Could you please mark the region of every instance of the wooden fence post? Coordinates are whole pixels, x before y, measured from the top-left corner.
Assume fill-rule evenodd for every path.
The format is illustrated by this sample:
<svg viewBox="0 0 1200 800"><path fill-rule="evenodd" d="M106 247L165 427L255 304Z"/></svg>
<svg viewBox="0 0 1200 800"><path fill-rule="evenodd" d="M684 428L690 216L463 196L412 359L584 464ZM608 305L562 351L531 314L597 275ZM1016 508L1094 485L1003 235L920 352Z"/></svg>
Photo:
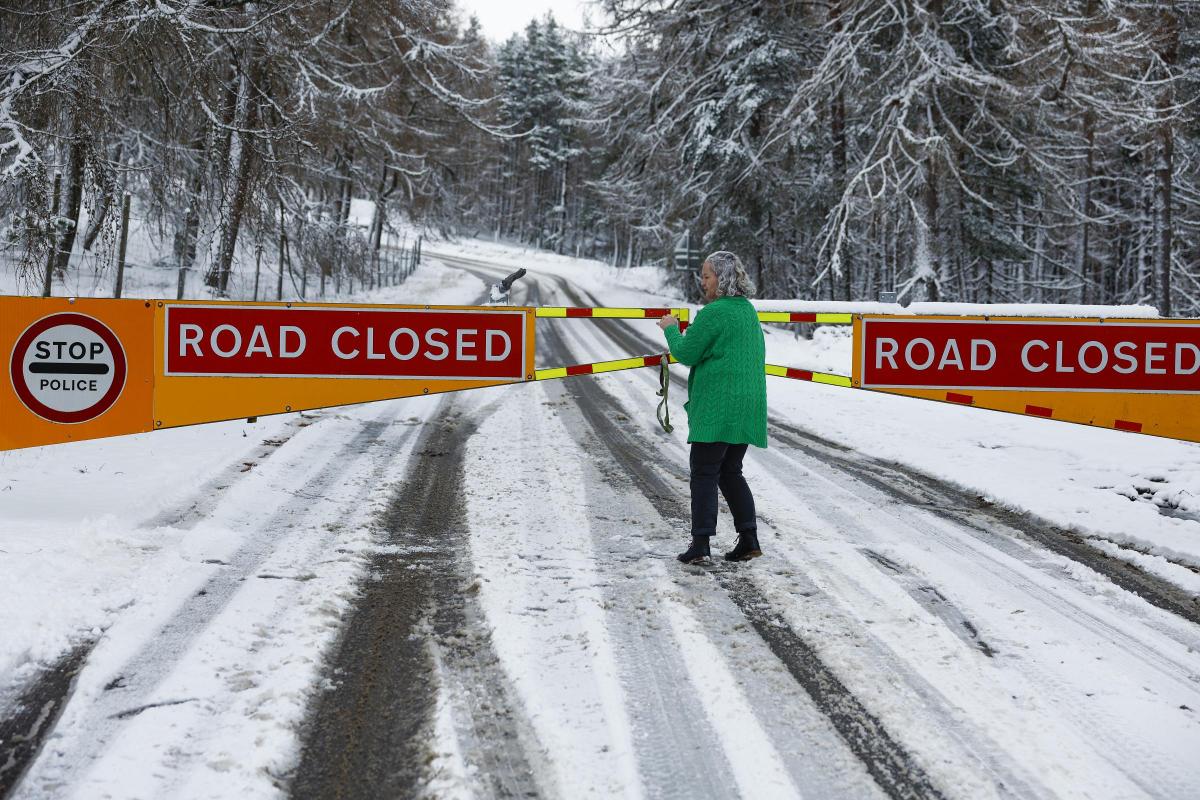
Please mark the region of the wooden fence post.
<svg viewBox="0 0 1200 800"><path fill-rule="evenodd" d="M113 298L118 298L122 297L124 272L126 260L129 218L131 195L128 191L123 196L116 278Z"/></svg>
<svg viewBox="0 0 1200 800"><path fill-rule="evenodd" d="M260 241L256 246L256 264L253 297L254 302L258 301L260 274L262 254L263 249Z"/></svg>
<svg viewBox="0 0 1200 800"><path fill-rule="evenodd" d="M184 266L185 261L188 257L189 249L190 225L189 223L191 212L190 206L184 210L184 241L178 251L177 266L177 300L182 300L185 292L186 284L186 273L188 268Z"/></svg>
<svg viewBox="0 0 1200 800"><path fill-rule="evenodd" d="M56 221L58 214L61 186L61 173L56 171L53 184L52 200L49 215L50 232L52 242L48 256L45 271L42 297L51 297L53 270L58 251L58 233Z"/></svg>
<svg viewBox="0 0 1200 800"><path fill-rule="evenodd" d="M281 198L280 203L280 229L278 261L277 301L282 301L283 287L283 278L285 259L286 231L285 227L284 206Z"/></svg>

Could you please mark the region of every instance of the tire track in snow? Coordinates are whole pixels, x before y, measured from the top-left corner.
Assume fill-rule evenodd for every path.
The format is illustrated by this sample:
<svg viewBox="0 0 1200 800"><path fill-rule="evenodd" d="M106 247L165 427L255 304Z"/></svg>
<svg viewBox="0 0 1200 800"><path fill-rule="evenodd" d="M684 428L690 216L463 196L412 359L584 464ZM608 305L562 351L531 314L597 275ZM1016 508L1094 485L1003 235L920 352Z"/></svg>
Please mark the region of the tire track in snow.
<svg viewBox="0 0 1200 800"><path fill-rule="evenodd" d="M1140 654L1144 661L1170 678L1193 683L1200 681L1191 665L1179 663L1123 629L1118 628L1086 608L1020 574L1003 561L1005 555L1058 582L1065 578L1059 565L1040 557L1036 547L1044 537L1026 537L1027 531L1040 529L1039 523L989 505L965 492L959 492L932 479L925 484L901 472L888 481L888 464L872 464L870 468L855 463L859 454L850 452L840 455L827 443L823 448L808 444L792 426L780 425L779 440L834 470L823 478L870 509L879 505L881 497L898 501L901 518L958 553L970 547L973 558L986 560L993 572L1009 576L1010 584L1039 599L1079 625L1122 644L1128 652ZM1200 633L1183 625L1167 626L1145 614L1139 614L1139 623L1191 650L1200 649ZM1079 581L1067 578L1072 588L1088 593ZM1127 563L1095 551L1101 558L1123 564ZM784 452L786 457L806 470L810 468ZM965 534L973 543L964 542L955 534Z"/></svg>
<svg viewBox="0 0 1200 800"><path fill-rule="evenodd" d="M0 798L6 798L17 785L40 751L45 739L52 731L67 704L77 676L97 642L96 638L87 638L57 660L38 672L35 678L15 691L15 699L3 705L4 718L0 720ZM227 466L181 501L138 524L139 530L163 527L191 527L213 511L227 492L251 467L260 465L303 428L315 421L314 417L301 414L299 420L290 424L285 434L277 438L263 440L253 463L238 461Z"/></svg>
<svg viewBox="0 0 1200 800"><path fill-rule="evenodd" d="M1084 537L1040 520L1031 515L1014 512L990 504L973 494L901 465L877 459L830 442L802 428L776 421L774 435L789 445L909 506L925 509L959 525L979 532L994 542L998 537L991 531L999 526L1056 554L1086 566L1132 594L1191 623L1200 625L1200 598L1122 559L1113 557L1090 545Z"/></svg>
<svg viewBox="0 0 1200 800"><path fill-rule="evenodd" d="M300 412L295 420L291 421L281 436L264 440L259 444L260 450L251 462L238 460L207 480L182 501L154 515L137 526L142 529L150 529L162 527L192 527L199 521L208 517L215 510L230 488L236 484L241 477L262 464L273 455L294 436L306 427L319 421L325 412L320 410L314 412Z"/></svg>
<svg viewBox="0 0 1200 800"><path fill-rule="evenodd" d="M607 607L605 626L612 639L621 685L627 696L627 709L635 742L639 775L649 797L716 798L737 796L732 767L704 708L704 692L687 678L688 670L668 626L654 623L653 613L657 608L653 576L628 565L645 554L621 543L612 530L621 526L623 517L608 518L590 527L599 575L605 576L600 588ZM562 387L547 390L553 399L561 390L578 407L581 398ZM601 478L602 483L613 483L615 477ZM611 508L614 515L629 509ZM598 440L603 433L593 428Z"/></svg>
<svg viewBox="0 0 1200 800"><path fill-rule="evenodd" d="M857 481L834 469L815 470L813 464L783 448L763 454L775 473L801 472L791 488L798 500L838 532L840 538L859 543L876 541L876 531L906 531L902 539L930 542L965 559L985 579L999 578L1005 588L1017 591L1024 608L1039 608L1040 614L1058 618L1069 627L1056 629L1060 637L1070 630L1080 640L1111 642L1118 646L1105 656L1132 656L1144 669L1160 673L1182 691L1194 695L1198 676L1194 666L1180 662L1143 641L1130 630L1118 628L1079 601L1079 594L1090 595L1089 588L1065 572L1053 561L1038 557L1036 547L1018 537L978 525L954 525L925 505L899 505L887 495L881 496L872 484ZM1165 787L1187 785L1189 770L1180 762L1161 757L1156 748L1121 727L1122 716L1093 709L1083 699L1082 690L1039 659L1024 657L1018 650L1000 668L1016 657L1025 692L1032 688L1035 697L1056 707L1055 722L1060 717L1082 735L1075 745L1092 749L1097 759L1115 769L1114 780L1123 777L1129 782L1124 791L1132 791L1134 785L1154 797ZM927 698L928 706L941 709L949 720L959 716L954 703L936 688L919 681L905 680ZM872 658L885 667L899 662L902 656L880 641L871 648ZM1135 624L1157 631L1153 621L1138 613ZM986 740L977 739L976 751L987 753ZM810 555L798 561L821 560ZM1125 595L1122 602L1137 602Z"/></svg>
<svg viewBox="0 0 1200 800"><path fill-rule="evenodd" d="M938 798L942 796L919 765L820 659L819 655L777 615L770 612L770 605L752 583L732 569L720 572L718 582L763 641L826 717L884 792L891 798ZM632 477L634 486L664 519L681 525L689 516L688 506L678 489L666 483L653 465L659 460L646 443L615 424L614 419L626 412L593 381L586 385L593 391L585 391L580 383L565 385L589 427L624 473ZM548 336L555 354L564 359L573 357L556 333ZM803 785L803 776L794 776Z"/></svg>
<svg viewBox="0 0 1200 800"><path fill-rule="evenodd" d="M20 782L27 768L38 756L46 737L56 724L71 693L75 678L95 643L93 639L80 644L44 672L33 682L22 690L7 717L0 722L0 798L7 798Z"/></svg>
<svg viewBox="0 0 1200 800"><path fill-rule="evenodd" d="M922 527L959 552L964 548L951 540L950 531L979 540L972 552L1011 577L1012 586L1060 609L1066 618L1123 643L1147 665L1185 686L1198 680L1193 666L1175 661L1123 630L1116 629L1085 608L1055 602L1058 595L1014 572L996 557L1013 556L1057 582L1066 580L1071 589L1090 592L1082 582L1064 573L1059 563L1037 556L1036 544L1080 538L1033 517L998 509L939 480L822 439L774 419L770 424L772 438L798 449L822 465L821 479L845 489L846 482L866 484L899 504L902 516L923 515L940 525ZM988 734L960 715L937 687L898 663L886 644L874 640L871 648L881 664L894 671L950 725L971 754L993 774L1000 790L1024 796L1044 791L1038 781L993 742ZM1093 569L1124 589L1120 576L1131 575L1159 601L1150 603L1188 619L1186 605L1173 605L1170 598L1188 596L1181 589L1082 543L1078 548L1046 547L1051 552ZM1153 794L1153 779L1147 784L1142 775L1156 772L1149 766L1161 762L1154 751L1110 734L1112 719L1091 716L1078 704L1071 704L1067 716L1076 718L1081 731L1099 732L1110 752L1127 753L1128 760L1113 765L1131 782ZM1139 622L1194 652L1200 644L1190 627L1156 619L1148 607L1136 616ZM603 328L607 335L632 353L656 351L625 326L616 325ZM1052 675L1031 665L1027 670L1037 674L1048 698L1069 696L1072 690ZM812 466L790 456L787 447L764 454L786 473L789 461L811 471ZM879 497L857 491L854 507L874 508L880 504ZM934 614L957 636L960 632L952 616ZM796 439L797 435L816 440L823 447L816 451ZM858 523L846 516L833 514L852 530ZM1172 765L1163 762L1161 774L1166 777ZM673 375L673 381L685 388L687 383ZM831 512L826 502L822 514Z"/></svg>
<svg viewBox="0 0 1200 800"><path fill-rule="evenodd" d="M937 589L902 565L882 554L863 546L858 550L885 574L897 581L914 600L942 622L962 640L988 657L993 659L997 652L990 644L981 638L975 625L952 603Z"/></svg>
<svg viewBox="0 0 1200 800"><path fill-rule="evenodd" d="M20 786L22 796L52 796L81 776L102 754L106 745L118 735L129 709L154 706L149 699L156 688L171 673L200 634L221 614L243 583L257 574L260 566L273 554L277 540L286 536L291 523L304 516L312 504L311 497L321 495L338 482L350 461L369 456L389 426L394 410L364 424L315 474L311 475L293 497L274 510L266 522L248 534L228 561L220 565L201 590L191 595L141 648L128 658L118 673L74 720L69 735L78 748L65 752L57 742L45 747ZM395 444L401 445L413 432L407 428Z"/></svg>
<svg viewBox="0 0 1200 800"><path fill-rule="evenodd" d="M1034 777L1024 771L984 733L957 715L955 707L933 686L922 677L898 664L888 648L867 632L863 632L864 642L889 669L911 689L920 702L937 711L938 722L950 728L953 737L964 749L964 756L973 759L982 773L990 778L993 787L1002 796L1032 797L1045 795ZM757 615L762 623L761 632L770 637L783 630L794 634L783 622L753 579L738 575L738 584L725 584L726 592L737 593L747 618ZM631 354L658 352L625 326L617 324L597 326L612 340ZM800 638L784 634L772 647L783 653L792 652L799 658L810 656L819 660L819 655ZM664 462L647 453L643 461L673 474L680 486L686 486L688 475L671 461ZM652 494L668 502L672 496L677 498L676 516L685 522L688 515L687 499L677 490L668 493L666 484ZM850 735L869 738L871 732L855 726L853 718L843 715L842 719ZM578 305L586 305L563 280L555 278L561 289ZM718 567L712 571L721 580L727 580L730 573L737 575L737 567ZM835 700L824 704L823 711L839 715L842 711ZM686 379L672 373L672 382L686 390ZM634 450L645 443L634 436L625 445ZM616 404L610 416L629 416ZM810 681L809 686L818 692L825 689L820 683ZM807 595L820 591L813 585ZM644 494L647 490L643 482L638 487ZM615 398L607 397L609 404L615 404Z"/></svg>
<svg viewBox="0 0 1200 800"><path fill-rule="evenodd" d="M373 561L359 601L328 668L334 685L313 703L299 765L290 784L293 798L350 798L411 797L421 794L430 778L427 773L436 705L436 687L429 684L435 668L430 646L437 646L437 659L457 684L487 698L471 705L470 758L491 797L529 797L541 794L525 752L528 726L510 699L510 691L469 591L471 568L464 560L467 532L461 503L464 445L490 409L472 409L470 420L457 407L460 398L452 396L443 401L417 446L417 457L380 521L393 551L379 554Z"/></svg>

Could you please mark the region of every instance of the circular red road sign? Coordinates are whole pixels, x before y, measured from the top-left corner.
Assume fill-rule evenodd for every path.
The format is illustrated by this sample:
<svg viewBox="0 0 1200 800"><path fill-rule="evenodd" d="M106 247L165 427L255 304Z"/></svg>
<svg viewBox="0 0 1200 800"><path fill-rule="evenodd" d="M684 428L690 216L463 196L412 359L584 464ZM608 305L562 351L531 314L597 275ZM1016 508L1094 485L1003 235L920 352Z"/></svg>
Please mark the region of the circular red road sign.
<svg viewBox="0 0 1200 800"><path fill-rule="evenodd" d="M92 317L76 313L58 313L43 318L30 325L17 340L10 357L10 375L14 390L25 406L38 416L55 423L80 423L99 417L117 401L124 387L127 371L126 357L119 339L105 324Z"/></svg>

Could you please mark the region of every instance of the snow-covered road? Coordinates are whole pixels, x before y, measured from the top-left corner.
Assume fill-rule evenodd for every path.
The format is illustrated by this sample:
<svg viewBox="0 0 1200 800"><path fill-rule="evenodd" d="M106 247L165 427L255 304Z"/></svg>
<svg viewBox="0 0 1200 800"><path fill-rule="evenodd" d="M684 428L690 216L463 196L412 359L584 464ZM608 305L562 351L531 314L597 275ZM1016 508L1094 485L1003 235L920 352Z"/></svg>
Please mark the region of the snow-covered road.
<svg viewBox="0 0 1200 800"><path fill-rule="evenodd" d="M555 768L549 794L621 791L659 796L1028 796L1187 796L1200 774L1200 727L1195 710L1200 688L1200 631L1190 595L1073 542L1067 531L983 504L967 493L813 436L798 419L773 418L771 449L751 453L747 467L759 499L769 557L746 565L682 571L671 558L686 540L686 434L683 426L670 436L658 429L652 413L656 376L649 371L539 385L548 414L531 413L528 398L505 397L467 449L466 476L473 552L486 619L545 756ZM542 326L543 364L577 363L661 350L651 323L565 322ZM543 278L531 287L530 304L594 305L597 300L557 279ZM469 768L459 776L477 794L489 794ZM1113 584L1114 579L1146 591L1156 605ZM450 739L448 765L470 760Z"/></svg>
<svg viewBox="0 0 1200 800"><path fill-rule="evenodd" d="M771 447L749 453L746 473L756 493L765 557L745 564L683 569L673 557L687 541L685 383L677 366L670 399L679 419L671 435L655 422L657 372L644 370L393 402L279 420L262 443L238 449L201 484L147 515L143 528L159 536L127 581L158 575L162 584L103 595L113 606L66 670L79 670L70 699L14 796L23 797L495 797L1190 797L1200 783L1200 618L1194 592L1100 551L1075 534L818 434L802 411L813 385L772 383ZM661 352L661 336L651 321L539 322L539 363L550 366ZM530 305L609 305L562 276L532 271L513 299ZM447 254L445 264L467 274L441 302L466 302L509 267ZM732 527L723 511L716 545L732 544Z"/></svg>

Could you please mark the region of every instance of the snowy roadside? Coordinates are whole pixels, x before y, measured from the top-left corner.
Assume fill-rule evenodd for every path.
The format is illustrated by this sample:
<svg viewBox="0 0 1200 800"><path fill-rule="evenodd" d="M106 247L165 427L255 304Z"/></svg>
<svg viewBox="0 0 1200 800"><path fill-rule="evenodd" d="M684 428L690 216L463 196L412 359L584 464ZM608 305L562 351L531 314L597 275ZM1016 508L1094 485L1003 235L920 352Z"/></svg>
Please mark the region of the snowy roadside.
<svg viewBox="0 0 1200 800"><path fill-rule="evenodd" d="M971 491L1003 507L1028 512L1092 538L1097 547L1153 571L1193 592L1200 593L1200 445L1172 440L776 378L767 384L772 413L829 439L877 457L908 465ZM656 268L616 269L605 264L478 240L430 243L430 250L492 261L568 278L592 294L600 304L617 306L664 306L683 302L666 272ZM819 327L812 339L799 338L786 328L768 326L768 362L818 371L849 374L852 355L848 328ZM648 323L624 322L658 347L658 330ZM1124 307L1120 315L1153 316L1152 308ZM784 301L763 301L763 307L787 307ZM867 310L884 310L880 303Z"/></svg>
<svg viewBox="0 0 1200 800"><path fill-rule="evenodd" d="M136 651L268 521L262 515L293 498L309 474L376 418L397 419L399 433L423 422L437 405L430 397L263 418L254 423L235 421L81 443L0 453L0 586L4 586L0 612L0 710L6 707L24 684L71 647L90 640L98 642L79 686L83 692ZM273 726L286 729L303 714L307 681L331 638L371 545L371 505L326 522L342 554L304 564L305 549L265 565L263 572L283 576L263 583L294 585L303 595L303 611L289 616L270 604L286 599L259 588L247 620L263 619L278 611L291 629L306 632L287 648L286 659L309 664L298 683L290 677L268 703ZM353 296L354 301L462 304L473 302L484 289L478 279L427 260L403 286ZM207 648L206 660L233 659L265 634L249 622ZM238 689L216 686L203 689L204 702L220 706L219 695ZM289 745L264 749L264 759L276 761L290 753ZM404 472L403 451L391 454L395 471ZM363 480L347 463L346 481Z"/></svg>

